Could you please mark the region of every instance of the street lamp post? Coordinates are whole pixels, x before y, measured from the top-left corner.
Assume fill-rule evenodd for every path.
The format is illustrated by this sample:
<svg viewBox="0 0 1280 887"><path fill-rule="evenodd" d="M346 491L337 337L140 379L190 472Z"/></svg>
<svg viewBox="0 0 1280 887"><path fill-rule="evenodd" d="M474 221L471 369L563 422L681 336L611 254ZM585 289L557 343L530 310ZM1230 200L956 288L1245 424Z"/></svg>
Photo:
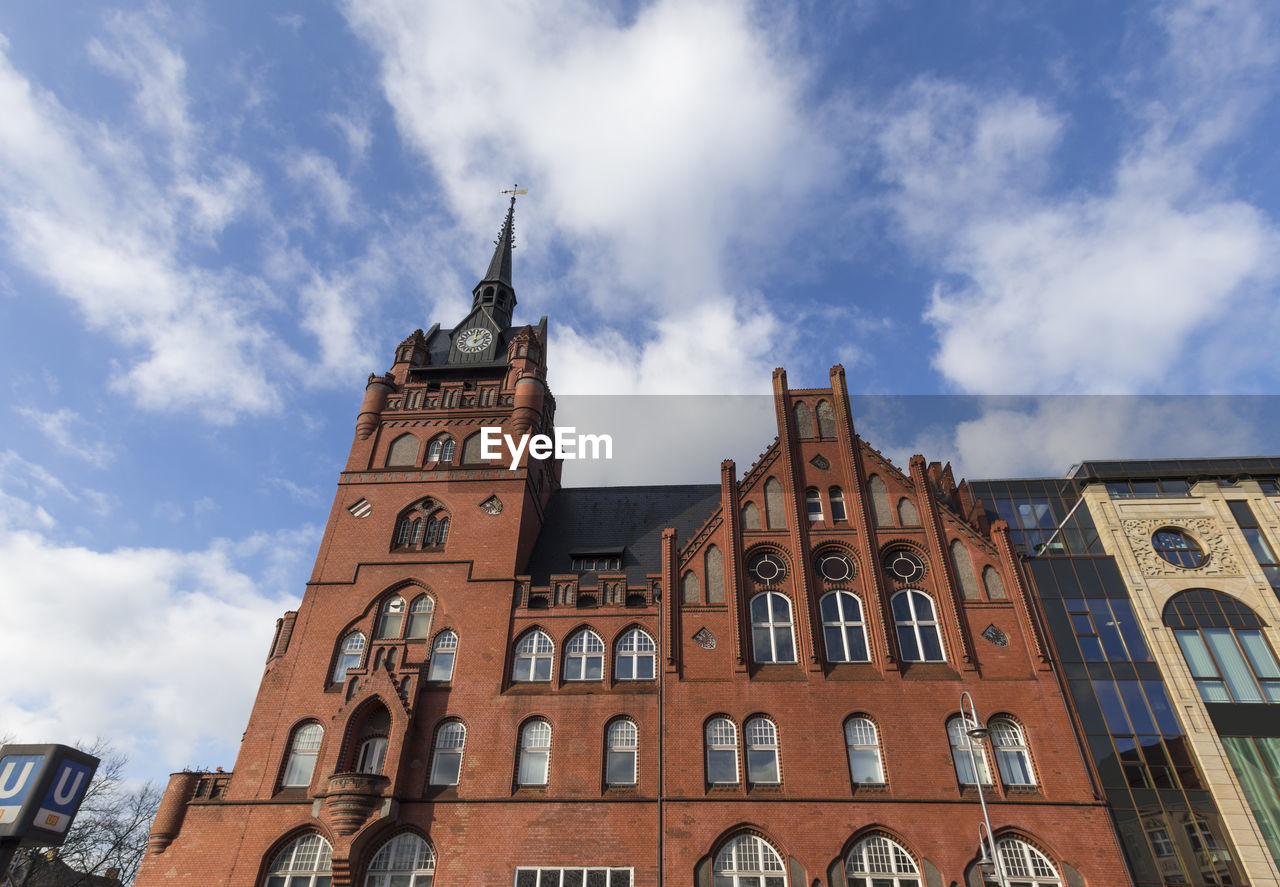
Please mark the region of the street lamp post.
<svg viewBox="0 0 1280 887"><path fill-rule="evenodd" d="M982 775L978 768L974 742L984 740L990 735L990 731L982 725L977 716L973 698L967 690L961 693L961 710L962 720L966 721L965 730L971 763L982 809L983 822L979 827L980 848L983 858L979 864L985 879L986 867L985 862L989 860L1000 887L1007 887L994 839L985 799ZM966 697L968 699L969 713L965 714L964 705ZM985 825L986 835L985 843L982 834L983 825Z"/></svg>

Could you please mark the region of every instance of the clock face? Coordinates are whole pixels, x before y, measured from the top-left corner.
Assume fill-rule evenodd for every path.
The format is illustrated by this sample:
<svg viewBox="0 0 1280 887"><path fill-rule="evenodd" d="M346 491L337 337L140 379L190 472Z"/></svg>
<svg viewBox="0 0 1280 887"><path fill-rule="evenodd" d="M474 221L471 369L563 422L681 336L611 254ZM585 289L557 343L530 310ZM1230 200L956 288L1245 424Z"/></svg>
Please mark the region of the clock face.
<svg viewBox="0 0 1280 887"><path fill-rule="evenodd" d="M492 340L492 334L490 330L483 328L472 328L462 332L455 343L459 351L470 353L478 352L489 346Z"/></svg>

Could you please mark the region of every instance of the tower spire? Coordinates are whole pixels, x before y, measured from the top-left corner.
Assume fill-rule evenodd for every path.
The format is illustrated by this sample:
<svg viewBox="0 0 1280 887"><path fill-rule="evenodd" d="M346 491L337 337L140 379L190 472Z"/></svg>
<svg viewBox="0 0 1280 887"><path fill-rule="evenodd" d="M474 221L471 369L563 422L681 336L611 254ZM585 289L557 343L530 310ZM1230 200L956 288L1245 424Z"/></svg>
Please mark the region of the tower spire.
<svg viewBox="0 0 1280 887"><path fill-rule="evenodd" d="M509 207L498 238L495 242L495 251L482 282L499 282L512 287L512 251L514 247L514 209L517 195L527 193L527 189L520 189L517 184L514 188L500 192L511 195Z"/></svg>

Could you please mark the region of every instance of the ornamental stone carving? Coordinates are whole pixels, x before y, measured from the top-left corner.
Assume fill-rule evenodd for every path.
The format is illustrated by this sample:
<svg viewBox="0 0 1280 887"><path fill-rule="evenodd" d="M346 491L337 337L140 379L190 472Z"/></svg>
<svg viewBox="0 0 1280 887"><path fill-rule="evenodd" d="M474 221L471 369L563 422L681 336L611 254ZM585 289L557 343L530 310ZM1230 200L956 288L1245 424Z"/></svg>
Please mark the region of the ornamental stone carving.
<svg viewBox="0 0 1280 887"><path fill-rule="evenodd" d="M1135 556L1144 575L1153 576L1197 574L1220 575L1240 575L1241 568L1226 538L1216 522L1209 518L1191 518L1187 519L1143 519L1123 521L1123 528ZM1200 544L1205 554L1205 563L1197 568L1180 567L1165 560L1153 548L1152 537L1155 532L1166 527L1184 530Z"/></svg>

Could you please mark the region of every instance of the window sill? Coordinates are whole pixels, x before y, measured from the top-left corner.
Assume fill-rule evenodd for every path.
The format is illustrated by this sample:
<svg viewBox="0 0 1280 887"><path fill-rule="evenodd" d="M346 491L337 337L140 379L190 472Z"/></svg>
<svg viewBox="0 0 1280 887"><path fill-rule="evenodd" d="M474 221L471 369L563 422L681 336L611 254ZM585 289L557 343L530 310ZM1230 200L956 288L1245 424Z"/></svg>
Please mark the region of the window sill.
<svg viewBox="0 0 1280 887"><path fill-rule="evenodd" d="M807 679L805 672L801 669L798 663L756 663L751 674L752 680L769 681L803 681Z"/></svg>
<svg viewBox="0 0 1280 887"><path fill-rule="evenodd" d="M706 785L706 793L709 795L741 795L741 787L739 783L715 783Z"/></svg>
<svg viewBox="0 0 1280 887"><path fill-rule="evenodd" d="M947 662L904 662L899 665L903 680L940 681L961 681L960 674Z"/></svg>
<svg viewBox="0 0 1280 887"><path fill-rule="evenodd" d="M865 799L878 798L888 798L892 796L887 783L854 783L852 787L852 794L856 797Z"/></svg>
<svg viewBox="0 0 1280 887"><path fill-rule="evenodd" d="M547 785L540 785L538 786L516 786L512 792L512 798L516 800L545 800L547 795Z"/></svg>
<svg viewBox="0 0 1280 887"><path fill-rule="evenodd" d="M750 798L773 797L781 797L784 793L784 786L780 783L762 783L760 784L749 784L746 794Z"/></svg>
<svg viewBox="0 0 1280 887"><path fill-rule="evenodd" d="M297 786L292 786L279 789L272 797L272 800L279 801L306 801L310 800L309 787Z"/></svg>
<svg viewBox="0 0 1280 887"><path fill-rule="evenodd" d="M511 683L505 692L516 695L527 695L551 692L555 690L551 681L521 681Z"/></svg>
<svg viewBox="0 0 1280 887"><path fill-rule="evenodd" d="M839 681L884 681L883 672L875 665L871 663L835 663L828 665L826 676L828 680Z"/></svg>

